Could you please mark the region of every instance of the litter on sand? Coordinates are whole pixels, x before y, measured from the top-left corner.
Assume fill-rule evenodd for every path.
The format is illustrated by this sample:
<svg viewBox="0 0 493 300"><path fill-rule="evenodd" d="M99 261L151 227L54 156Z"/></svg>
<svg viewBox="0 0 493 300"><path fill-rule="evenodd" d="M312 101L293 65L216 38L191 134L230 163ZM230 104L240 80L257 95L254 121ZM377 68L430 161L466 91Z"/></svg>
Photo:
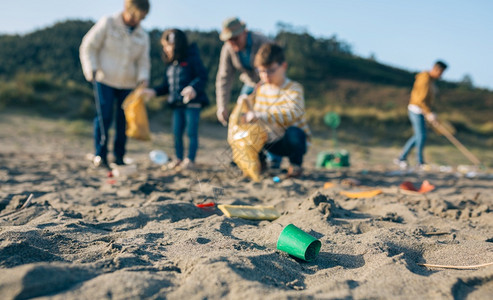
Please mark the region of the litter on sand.
<svg viewBox="0 0 493 300"><path fill-rule="evenodd" d="M218 205L218 208L229 218L233 217L237 217L245 219L254 220L274 220L280 217L280 213L272 206L257 206L235 205Z"/></svg>
<svg viewBox="0 0 493 300"><path fill-rule="evenodd" d="M120 165L122 166L116 165L112 166L112 175L116 177L123 177L125 178L137 175L138 173L137 167L134 163L133 165Z"/></svg>
<svg viewBox="0 0 493 300"><path fill-rule="evenodd" d="M335 185L334 183L330 182L325 182L323 187L324 189L328 189L334 187Z"/></svg>
<svg viewBox="0 0 493 300"><path fill-rule="evenodd" d="M340 194L346 196L350 198L369 198L373 197L382 193L382 190L378 189L374 189L376 190L371 190L358 192L340 191Z"/></svg>
<svg viewBox="0 0 493 300"><path fill-rule="evenodd" d="M321 246L321 242L316 238L309 234L292 224L288 224L283 230L280 235L278 239L276 248L289 254L293 256L306 261L310 261L314 260L317 256L320 250Z"/></svg>
<svg viewBox="0 0 493 300"><path fill-rule="evenodd" d="M401 190L410 192L414 192L422 194L427 193L435 189L435 186L431 184L428 180L424 180L418 190L411 182L407 181L402 182L399 187Z"/></svg>
<svg viewBox="0 0 493 300"><path fill-rule="evenodd" d="M214 207L215 205L215 203L213 202L210 202L206 203L196 204L196 207L201 208L207 208Z"/></svg>

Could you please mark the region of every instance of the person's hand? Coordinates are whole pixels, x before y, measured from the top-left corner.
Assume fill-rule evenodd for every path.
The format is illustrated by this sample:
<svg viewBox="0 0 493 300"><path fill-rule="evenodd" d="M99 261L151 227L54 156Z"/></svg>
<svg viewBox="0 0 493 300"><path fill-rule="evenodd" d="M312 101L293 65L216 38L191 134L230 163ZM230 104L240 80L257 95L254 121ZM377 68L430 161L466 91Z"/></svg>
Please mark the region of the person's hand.
<svg viewBox="0 0 493 300"><path fill-rule="evenodd" d="M254 111L249 111L245 114L244 119L245 117L245 122L248 123L249 123L256 120L257 118L257 117Z"/></svg>
<svg viewBox="0 0 493 300"><path fill-rule="evenodd" d="M182 97L183 95L183 102L186 104L196 97L197 94L195 90L192 86L186 86L181 92Z"/></svg>
<svg viewBox="0 0 493 300"><path fill-rule="evenodd" d="M139 90L139 96L143 97L146 102L151 98L155 97L156 95L155 89L143 88Z"/></svg>
<svg viewBox="0 0 493 300"><path fill-rule="evenodd" d="M241 105L240 106L242 105L244 101L246 101L248 96L243 94L244 95L240 95L237 99L237 105Z"/></svg>
<svg viewBox="0 0 493 300"><path fill-rule="evenodd" d="M430 113L426 114L426 117L427 121L431 123L432 124L436 123L437 121L437 117L435 113Z"/></svg>
<svg viewBox="0 0 493 300"><path fill-rule="evenodd" d="M138 82L137 86L143 88L147 88L148 86L148 80L142 80Z"/></svg>
<svg viewBox="0 0 493 300"><path fill-rule="evenodd" d="M228 110L225 108L218 108L216 115L219 121L223 126L227 126L228 122L229 114Z"/></svg>

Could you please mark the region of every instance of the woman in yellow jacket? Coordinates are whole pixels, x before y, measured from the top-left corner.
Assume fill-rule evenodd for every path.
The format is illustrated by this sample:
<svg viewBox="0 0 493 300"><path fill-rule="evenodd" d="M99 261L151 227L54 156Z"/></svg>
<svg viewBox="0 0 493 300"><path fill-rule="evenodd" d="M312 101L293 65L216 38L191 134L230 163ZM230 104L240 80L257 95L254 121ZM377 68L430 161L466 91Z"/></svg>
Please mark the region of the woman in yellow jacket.
<svg viewBox="0 0 493 300"><path fill-rule="evenodd" d="M93 162L95 166L108 166L107 156L108 152L107 141L108 130L111 125L114 109L116 102L116 131L113 151L116 164L120 165L124 164L124 160L126 140L125 130L126 124L124 112L121 105L129 92L139 84L147 85L150 74L150 42L148 34L141 28L140 23L148 13L150 6L148 0L125 0L123 12L104 17L95 24L83 38L80 48L80 58L84 75L87 80L93 83L97 114L94 120L94 133L95 155Z"/></svg>
<svg viewBox="0 0 493 300"><path fill-rule="evenodd" d="M444 62L438 60L430 71L422 72L416 75L416 79L412 90L408 107L408 114L413 128L414 134L407 142L402 150L401 154L395 162L398 165L403 168L407 167L406 157L415 145L417 149L417 159L418 167L424 166L423 151L426 139L425 117L430 123L436 122L436 115L432 112L431 107L432 102L435 97L436 91L435 81L440 78L447 66Z"/></svg>

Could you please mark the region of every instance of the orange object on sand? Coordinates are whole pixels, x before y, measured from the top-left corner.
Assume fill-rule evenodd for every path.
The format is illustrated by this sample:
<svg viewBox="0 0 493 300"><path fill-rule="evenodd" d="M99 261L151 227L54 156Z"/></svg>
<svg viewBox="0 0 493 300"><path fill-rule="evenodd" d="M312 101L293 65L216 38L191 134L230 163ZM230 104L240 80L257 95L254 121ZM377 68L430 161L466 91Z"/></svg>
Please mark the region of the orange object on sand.
<svg viewBox="0 0 493 300"><path fill-rule="evenodd" d="M408 181L405 181L401 183L399 187L400 189L408 191L413 191L417 192L419 190L413 185L414 184Z"/></svg>
<svg viewBox="0 0 493 300"><path fill-rule="evenodd" d="M420 188L418 189L410 182L409 181L405 181L400 184L399 188L406 191L410 191L419 193L423 193L423 194L431 191L435 189L435 186L431 184L428 180L424 180Z"/></svg>
<svg viewBox="0 0 493 300"><path fill-rule="evenodd" d="M325 183L323 187L324 189L328 189L334 187L335 185L334 183L330 182L325 182Z"/></svg>
<svg viewBox="0 0 493 300"><path fill-rule="evenodd" d="M346 196L350 198L368 198L373 197L382 193L382 190L378 189L374 189L376 190L370 190L366 191L356 192L340 191L340 194Z"/></svg>
<svg viewBox="0 0 493 300"><path fill-rule="evenodd" d="M420 193L426 193L431 191L435 189L435 186L431 184L428 180L424 180L419 190L417 191Z"/></svg>

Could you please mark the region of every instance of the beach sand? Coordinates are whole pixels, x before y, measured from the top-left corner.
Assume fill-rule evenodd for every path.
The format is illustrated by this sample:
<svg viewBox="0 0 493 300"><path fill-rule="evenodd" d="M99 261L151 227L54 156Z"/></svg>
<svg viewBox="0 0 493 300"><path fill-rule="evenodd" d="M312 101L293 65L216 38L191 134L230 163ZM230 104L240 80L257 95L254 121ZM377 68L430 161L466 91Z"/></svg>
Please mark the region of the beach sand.
<svg viewBox="0 0 493 300"><path fill-rule="evenodd" d="M399 170L390 162L400 149L382 149L363 154L358 151L364 144L351 148L351 168L336 170L314 169L316 156L328 143L314 143L305 159L305 176L300 179L284 179L276 184L269 175L258 184L242 178L238 170L230 166L231 153L226 142L226 129L218 125L202 123L197 171L165 171L149 160L148 151L159 149L173 155L172 138L167 127L155 127L153 143L129 140L127 157L137 166L137 174L128 178L108 176L108 171L92 168L85 156L93 150L90 132L75 134L76 126L64 122L33 117L1 114L0 121L0 294L2 299L165 299L493 299L493 265L469 270L426 268L419 263L466 266L493 262L493 175L486 170L470 173L429 171L421 172ZM323 245L315 261L304 262L276 249L277 238L284 227L291 223L320 240ZM273 205L282 215L274 221L256 221L227 217L216 207L205 209L197 208L195 204L212 201L218 204ZM427 194L409 194L398 189L401 182L410 181L419 186L425 179L437 187ZM358 191L380 189L384 192L371 198L353 199L343 195L339 191ZM30 194L34 197L27 207L21 208ZM332 187L324 189L325 182L332 182Z"/></svg>

